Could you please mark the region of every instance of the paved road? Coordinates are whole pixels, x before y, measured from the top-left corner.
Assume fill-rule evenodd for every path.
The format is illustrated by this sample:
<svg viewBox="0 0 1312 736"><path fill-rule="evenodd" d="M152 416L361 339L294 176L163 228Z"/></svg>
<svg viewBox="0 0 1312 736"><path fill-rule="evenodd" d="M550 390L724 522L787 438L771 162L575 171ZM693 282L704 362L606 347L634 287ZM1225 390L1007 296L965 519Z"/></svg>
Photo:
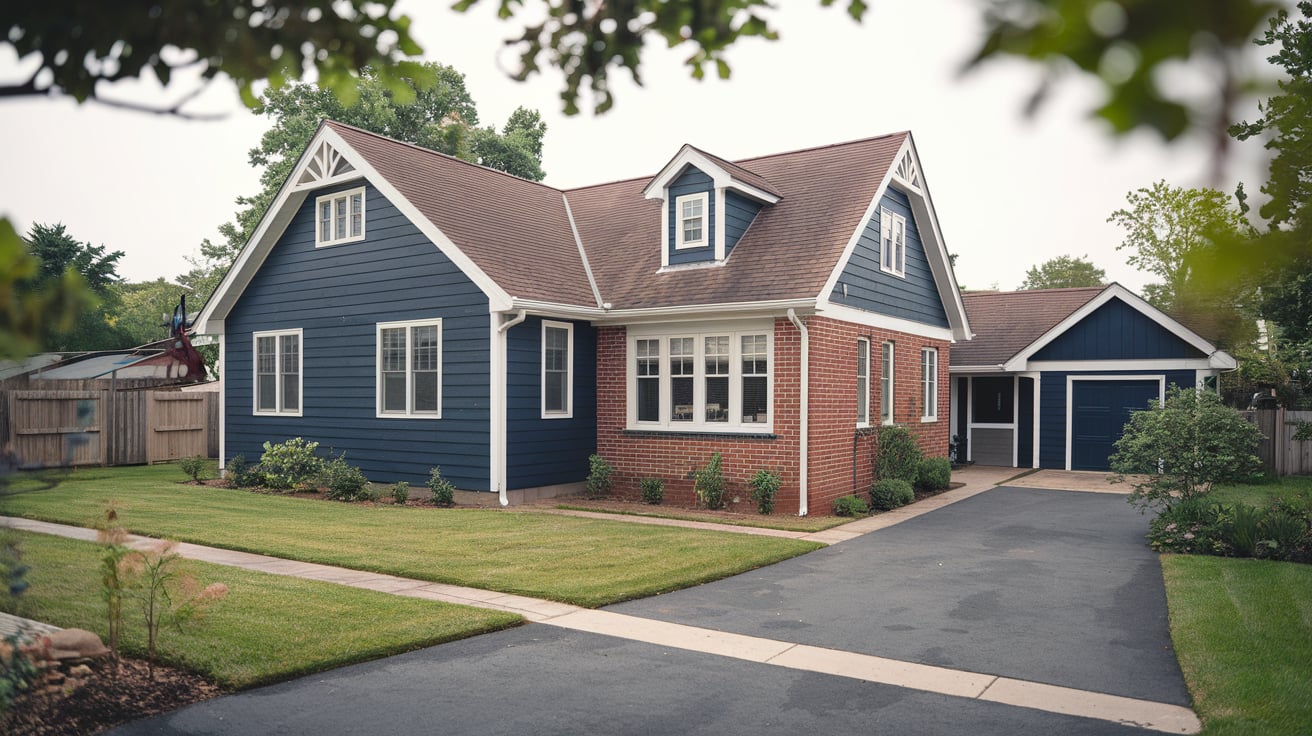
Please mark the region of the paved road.
<svg viewBox="0 0 1312 736"><path fill-rule="evenodd" d="M625 614L1185 705L1188 699L1168 641L1160 569L1141 541L1146 522L1118 496L1004 488L996 489L889 529L732 579L610 608ZM1101 734L1127 736L1149 732L1117 724L870 683L544 625L530 625L213 700L115 730L117 734L741 734L813 732L819 734Z"/></svg>

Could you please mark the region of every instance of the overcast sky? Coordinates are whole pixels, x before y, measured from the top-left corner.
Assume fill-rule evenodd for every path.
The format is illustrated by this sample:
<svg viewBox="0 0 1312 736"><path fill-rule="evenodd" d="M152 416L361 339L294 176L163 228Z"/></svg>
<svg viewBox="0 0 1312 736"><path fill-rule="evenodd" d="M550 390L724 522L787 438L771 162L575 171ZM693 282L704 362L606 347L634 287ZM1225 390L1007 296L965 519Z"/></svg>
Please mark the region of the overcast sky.
<svg viewBox="0 0 1312 736"><path fill-rule="evenodd" d="M1088 255L1110 278L1138 291L1151 278L1126 266L1120 230L1104 221L1131 190L1164 178L1183 187L1208 185L1207 148L1199 142L1166 146L1149 133L1118 140L1086 115L1101 93L1092 82L1066 82L1036 118L1025 118L1021 108L1038 80L1038 70L1017 62L996 62L964 77L958 71L981 37L978 0L879 0L860 26L840 8L821 9L818 1L791 0L774 16L783 38L778 42L742 41L730 53L732 79L695 82L680 63L688 51L650 45L644 57L644 87L615 83L616 107L602 116L560 114L560 76L548 73L517 84L504 72L515 60L501 45L518 27L495 20L496 1L486 0L466 16L445 9L446 4L401 3L428 58L463 71L484 123L500 125L518 105L540 109L548 125L544 155L548 185L569 187L656 173L685 142L732 160L911 129L948 248L958 254L957 279L968 288L1016 288L1028 267L1058 255ZM217 122L190 121L50 98L0 102L0 211L23 232L34 223L64 223L73 237L125 252L118 273L133 282L178 275L203 238L217 238L217 226L233 217L235 197L258 191L257 172L246 160L267 124L240 105L232 84L220 81L190 108L229 113ZM1266 162L1259 142L1236 144L1222 187L1228 194L1241 179L1255 193ZM156 103L170 98L144 83L116 93ZM11 49L0 45L0 78L13 78L22 71Z"/></svg>

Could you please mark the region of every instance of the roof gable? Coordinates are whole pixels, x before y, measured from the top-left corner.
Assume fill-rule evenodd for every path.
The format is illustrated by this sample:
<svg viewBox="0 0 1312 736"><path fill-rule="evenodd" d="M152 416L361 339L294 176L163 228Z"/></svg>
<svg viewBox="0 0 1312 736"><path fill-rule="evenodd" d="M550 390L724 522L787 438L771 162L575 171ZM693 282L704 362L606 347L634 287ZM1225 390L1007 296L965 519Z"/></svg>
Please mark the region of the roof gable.
<svg viewBox="0 0 1312 736"><path fill-rule="evenodd" d="M714 188L734 189L749 197L771 205L782 198L782 194L768 179L741 166L700 150L686 143L657 175L651 179L642 191L645 198L666 199L665 189L690 166L699 169L712 179Z"/></svg>
<svg viewBox="0 0 1312 736"><path fill-rule="evenodd" d="M1169 358L1191 358L1208 357L1206 353L1170 331L1147 315L1131 307L1122 299L1113 297L1080 319L1033 354L1031 359L1037 361L1106 360L1147 360Z"/></svg>

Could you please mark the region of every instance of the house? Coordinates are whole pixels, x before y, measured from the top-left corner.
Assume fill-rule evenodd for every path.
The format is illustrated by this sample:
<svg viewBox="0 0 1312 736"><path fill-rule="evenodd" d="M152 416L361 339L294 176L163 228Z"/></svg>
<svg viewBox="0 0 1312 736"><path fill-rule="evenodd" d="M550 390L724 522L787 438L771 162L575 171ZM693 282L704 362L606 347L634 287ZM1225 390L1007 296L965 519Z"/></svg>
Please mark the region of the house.
<svg viewBox="0 0 1312 736"><path fill-rule="evenodd" d="M784 478L777 506L800 514L829 513L833 499L869 487L874 428L893 421L911 426L928 454L947 455L948 352L971 333L911 135L905 133L732 162L686 145L654 176L562 191L331 121L321 125L239 258L197 320L197 333L219 335L225 374L221 457L259 458L262 443L301 435L345 455L374 479L423 482L434 465L461 490L495 494L502 505L578 489L594 451L613 464L618 493L635 493L640 477L663 477L670 498L691 498L690 472L720 451L732 495L745 496L745 482L759 469L775 470Z"/></svg>
<svg viewBox="0 0 1312 736"><path fill-rule="evenodd" d="M1233 357L1119 284L1109 286L1006 292L968 292L963 297L976 338L953 349L951 356L951 416L954 436L964 441L966 458L979 464L1075 470L1107 470L1109 455L1132 411L1148 408L1149 401L1163 399L1167 386L1202 387L1221 372L1237 367Z"/></svg>

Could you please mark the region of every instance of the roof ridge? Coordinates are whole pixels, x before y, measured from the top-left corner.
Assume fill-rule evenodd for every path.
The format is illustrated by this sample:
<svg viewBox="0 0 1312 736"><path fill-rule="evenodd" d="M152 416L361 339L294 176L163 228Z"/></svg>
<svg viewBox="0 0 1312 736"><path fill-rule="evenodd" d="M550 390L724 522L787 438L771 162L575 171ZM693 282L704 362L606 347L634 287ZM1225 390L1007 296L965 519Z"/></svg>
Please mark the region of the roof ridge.
<svg viewBox="0 0 1312 736"><path fill-rule="evenodd" d="M1041 289L986 290L970 290L961 292L963 296L996 296L1026 294L1034 294L1060 292L1093 291L1102 292L1112 284L1106 284L1101 286L1067 287L1057 287Z"/></svg>
<svg viewBox="0 0 1312 736"><path fill-rule="evenodd" d="M496 168L462 159L456 156L384 135L343 122L328 118L323 118L322 125L340 127L379 139L386 142L410 148L422 153L433 155L475 168L480 169L518 181L543 187L557 193L565 191L544 183L524 178Z"/></svg>
<svg viewBox="0 0 1312 736"><path fill-rule="evenodd" d="M894 132L875 136L808 147L786 151L760 155L741 159L724 159L740 166L745 162L761 160L804 153L865 143L902 136L910 136L911 130L902 130Z"/></svg>

